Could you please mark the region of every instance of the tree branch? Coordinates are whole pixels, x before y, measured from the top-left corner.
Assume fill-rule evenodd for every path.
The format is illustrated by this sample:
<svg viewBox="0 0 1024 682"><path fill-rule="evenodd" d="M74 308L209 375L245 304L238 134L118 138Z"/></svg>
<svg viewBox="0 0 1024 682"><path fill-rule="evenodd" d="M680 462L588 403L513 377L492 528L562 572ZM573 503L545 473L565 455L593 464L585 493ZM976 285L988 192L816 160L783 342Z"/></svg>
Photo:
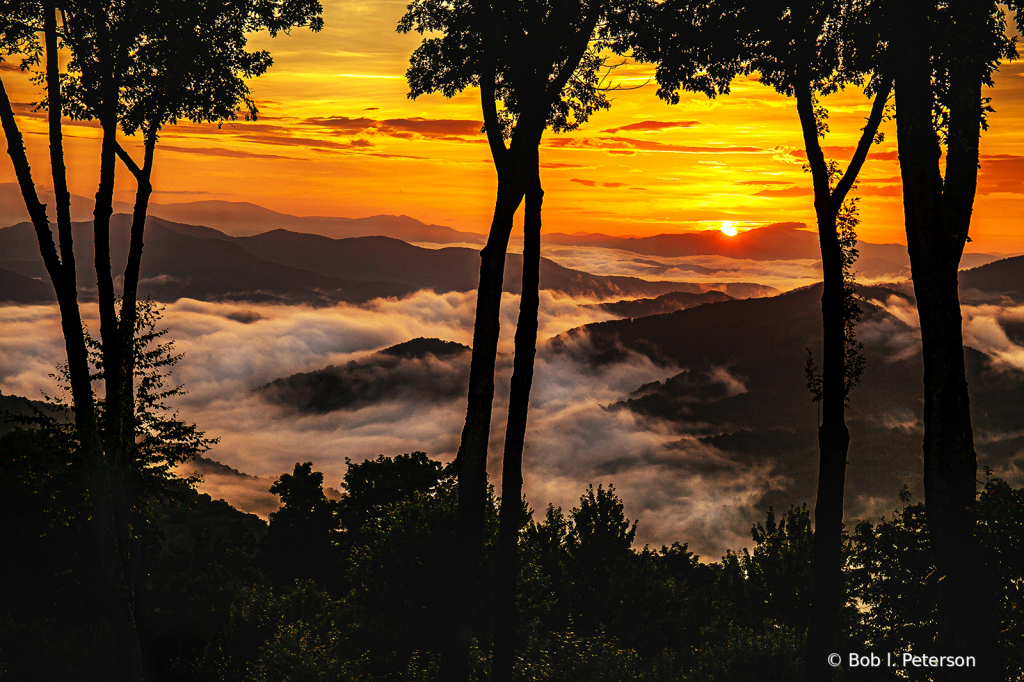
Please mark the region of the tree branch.
<svg viewBox="0 0 1024 682"><path fill-rule="evenodd" d="M144 172L124 149L119 142L115 142L115 152L117 156L131 172L138 182L143 182ZM147 139L147 149L148 147L148 137Z"/></svg>
<svg viewBox="0 0 1024 682"><path fill-rule="evenodd" d="M577 37L578 41L567 51L570 55L575 54L579 55L575 60L569 59L563 65L555 79L548 84L545 100L549 103L559 96L581 60L586 50L603 8L603 0L598 0L592 8L590 13L585 19Z"/></svg>
<svg viewBox="0 0 1024 682"><path fill-rule="evenodd" d="M808 162L811 170L816 206L820 200L826 200L830 195L828 168L819 140L817 122L813 106L813 99L810 84L801 83L794 87L797 104L797 109L801 125Z"/></svg>
<svg viewBox="0 0 1024 682"><path fill-rule="evenodd" d="M70 195L67 183L67 172L64 158L61 121L63 101L60 89L59 54L56 19L56 10L53 0L48 0L43 4L44 20L44 37L46 49L46 74L48 109L48 128L51 174L53 180L59 241L62 265L66 282L76 282L76 268L71 221L70 204Z"/></svg>
<svg viewBox="0 0 1024 682"><path fill-rule="evenodd" d="M867 156L883 117L885 107L892 89L892 80L887 80L881 89L876 94L872 109L857 148L843 176L832 193L831 198L833 210L838 211L855 181Z"/></svg>
<svg viewBox="0 0 1024 682"><path fill-rule="evenodd" d="M56 289L62 289L63 279L61 265L50 229L45 206L39 201L26 152L22 135L19 131L10 99L0 78L0 119L8 144L8 153L12 160L19 186L36 233L45 267Z"/></svg>
<svg viewBox="0 0 1024 682"><path fill-rule="evenodd" d="M481 104L486 134L492 157L499 174L505 173L507 151L497 113L495 97L495 85L496 71L492 61L486 69L481 73L480 80Z"/></svg>

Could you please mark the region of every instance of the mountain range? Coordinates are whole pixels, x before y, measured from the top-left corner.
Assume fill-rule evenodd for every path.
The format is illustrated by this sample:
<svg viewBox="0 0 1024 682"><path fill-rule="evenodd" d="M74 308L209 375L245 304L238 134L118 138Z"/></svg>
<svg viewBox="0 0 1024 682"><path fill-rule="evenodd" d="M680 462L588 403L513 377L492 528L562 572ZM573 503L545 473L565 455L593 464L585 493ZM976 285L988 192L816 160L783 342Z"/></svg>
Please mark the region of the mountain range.
<svg viewBox="0 0 1024 682"><path fill-rule="evenodd" d="M654 453L646 460L625 459L604 464L600 473L610 474L651 463L714 478L716 467L724 471L761 468L777 483L759 504L765 508L813 498L817 467L817 409L805 384L808 352L820 362L820 284L772 297L711 303L672 313L592 324L552 339L555 351L577 353L581 347L590 349L582 360L595 365L621 362L636 354L682 371L665 381L642 386L611 408L631 411L642 418L668 421L680 435L679 452ZM911 296L883 287L861 287L863 317L857 328L867 362L859 386L852 390L848 421L851 433L848 511L865 510L873 497L892 497L902 483L919 480L921 463L922 365L918 332L889 310L914 305ZM1001 475L1015 475L1024 460L1024 435L1020 431L1024 398L1024 372L1004 364L994 365L981 351L967 347L967 368L980 464L989 464ZM1023 325L1010 323L1003 328L1010 339L1024 336ZM714 447L715 457L687 458L682 451L706 451ZM971 279L987 279L984 271Z"/></svg>
<svg viewBox="0 0 1024 682"><path fill-rule="evenodd" d="M400 297L424 288L438 293L475 290L479 271L479 254L475 249L463 247L428 249L385 236L338 239L280 229L249 237L233 237L214 228L148 219L139 292L167 301L183 297L205 300L235 300L284 302L330 305L340 301L359 303L380 297ZM575 296L597 298L656 296L673 291L723 291L734 297L758 296L774 292L774 288L751 283L721 283L715 284L644 280L636 277L596 275L563 267L548 259L542 259L540 279L542 288ZM26 304L54 300L31 224L21 223L0 230L0 300ZM118 213L111 223L111 256L116 274L127 258L131 217ZM73 234L77 262L91 265L94 259L90 223L74 223ZM521 286L522 258L517 254L508 254L505 290L518 294ZM89 265L79 268L79 287L87 293L96 289Z"/></svg>
<svg viewBox="0 0 1024 682"><path fill-rule="evenodd" d="M407 216L380 215L360 218L297 216L277 212L251 203L209 200L205 201L162 204L151 203L148 215L173 222L208 226L234 236L244 236L262 233L272 229L284 229L338 238L381 235L415 242L484 244L485 238L480 234L458 231L446 226L427 224ZM0 183L0 225L6 226L29 220L18 185L13 183ZM93 200L72 194L71 201L71 212L74 223L92 220ZM133 207L130 203L114 201L114 213L132 214ZM40 191L40 201L52 207L56 201L52 191Z"/></svg>
<svg viewBox="0 0 1024 682"><path fill-rule="evenodd" d="M758 475L766 482L764 495L753 503L760 512L815 498L818 410L807 388L806 368L809 355L821 364L820 284L769 297L711 301L676 311L592 324L563 333L541 347L539 353L560 355L593 371L642 357L668 370L668 379L639 385L605 409L629 412L661 433L668 428L675 437L667 446L594 463L589 479L604 480L634 469L659 469L665 477L699 478L709 486L726 486L738 477ZM905 482L920 493L923 391L920 337L904 312L913 310L913 297L901 291L877 286L860 286L863 314L857 329L867 363L859 385L852 390L847 419L852 438L849 454L847 512L852 519L875 513L874 501L892 499ZM347 364L281 378L256 390L265 400L286 409L314 415L337 410L358 410L380 402L408 400L426 403L464 400L470 349L435 339L415 339ZM1004 363L996 365L981 349L965 349L979 464L994 467L996 475L1014 478L1024 469L1024 435L1020 430L1024 400L1024 371ZM1024 323L999 321L1011 342L1024 343ZM984 271L975 279L990 279Z"/></svg>
<svg viewBox="0 0 1024 682"><path fill-rule="evenodd" d="M409 242L483 245L486 235L423 222L408 216L379 215L360 218L297 216L271 210L251 203L209 200L203 201L150 205L149 215L173 223L210 227L228 236L249 237L276 230L284 230L338 239L366 236L385 236ZM670 258L711 255L750 260L820 259L817 234L802 223L784 222L744 231L732 237L716 230L637 237L624 237L582 232L544 234L545 245L607 248L643 255ZM905 245L899 244L876 244L861 241L857 244L860 254L856 269L861 278L898 280L909 278L910 264ZM0 184L0 226L29 220L19 188L15 183ZM72 195L72 220L84 222L92 219L92 199ZM1002 258L1004 254L969 253L962 256L961 265L965 270ZM114 202L114 213L132 214L132 206L124 202ZM55 200L51 191L39 193L42 201L52 206Z"/></svg>

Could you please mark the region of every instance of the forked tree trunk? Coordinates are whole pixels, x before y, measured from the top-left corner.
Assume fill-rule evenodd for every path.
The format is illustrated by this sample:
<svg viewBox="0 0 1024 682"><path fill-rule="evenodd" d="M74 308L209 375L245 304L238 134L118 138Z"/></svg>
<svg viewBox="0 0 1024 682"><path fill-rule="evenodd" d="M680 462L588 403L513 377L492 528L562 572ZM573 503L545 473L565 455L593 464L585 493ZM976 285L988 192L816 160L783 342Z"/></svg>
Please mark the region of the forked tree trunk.
<svg viewBox="0 0 1024 682"><path fill-rule="evenodd" d="M823 352L822 359L822 420L818 430L819 470L815 509L815 530L813 535L809 624L805 650L804 682L826 682L831 679L832 669L826 658L835 651L839 617L844 595L842 560L845 478L850 436L845 420L847 389L847 314L845 310L846 284L837 216L862 167L882 119L892 85L886 85L876 94L871 112L854 155L845 173L833 190L827 163L819 143L817 124L810 87L797 88L797 104L808 158L812 172L823 274L822 313Z"/></svg>
<svg viewBox="0 0 1024 682"><path fill-rule="evenodd" d="M446 648L442 655L440 679L446 682L460 682L468 678L468 661L473 631L473 613L476 601L478 570L482 550L485 512L487 500L486 467L494 387L494 375L500 326L500 308L506 255L515 213L523 197L522 181L514 175L510 178L499 178L498 193L488 240L480 255L481 265L475 318L466 420L456 461L458 481L458 502L455 545L452 558L448 600Z"/></svg>
<svg viewBox="0 0 1024 682"><path fill-rule="evenodd" d="M926 515L939 578L939 647L944 655L975 655L977 668L958 668L941 679L992 682L1005 678L997 644L995 580L990 579L975 533L975 511L977 466L966 377L957 271L968 234L977 180L982 103L982 68L967 50L949 72L949 126L945 179L940 168L941 147L932 119L933 95L929 32L923 29L901 33L897 45L897 128L908 246L920 321L924 367L924 478ZM987 35L983 18L970 16L973 9L984 15L990 4L971 0L951 3L960 20L956 30L962 35ZM926 3L905 0L900 5L903 21L925 14Z"/></svg>
<svg viewBox="0 0 1024 682"><path fill-rule="evenodd" d="M138 291L146 221L152 189L151 179L156 139L156 128L149 128L145 134L144 147L144 162L141 169L120 146L115 147L117 154L136 178L137 186L131 229L129 251L123 278L123 289L118 332L120 345L122 406L121 413L122 427L124 512L130 530L142 528L142 520L138 512L138 493L133 465L135 429L136 423L134 373L137 357L135 346L135 330L138 318ZM133 609L144 669L151 665L147 652L148 633L146 614L145 564L140 533L135 531L130 534L128 573L130 580Z"/></svg>
<svg viewBox="0 0 1024 682"><path fill-rule="evenodd" d="M511 381L503 459L497 575L495 579L496 607L491 676L491 682L511 682L516 649L517 619L516 599L519 561L518 550L519 534L524 521L522 498L523 481L522 470L523 454L537 343L539 304L539 279L541 232L541 211L544 192L540 180L538 167L536 177L526 191L525 202L523 266L520 311L516 330L514 366Z"/></svg>
<svg viewBox="0 0 1024 682"><path fill-rule="evenodd" d="M86 568L94 581L96 604L109 618L118 642L118 661L121 679L130 681L143 680L140 649L130 599L130 586L121 550L125 545L114 512L114 486L98 428L87 350L77 298L77 276L70 221L70 203L63 155L55 11L52 3L46 2L43 12L49 109L48 115L51 168L57 205L57 225L60 244L59 257L44 206L39 202L23 142L8 95L0 81L0 115L18 182L35 230L42 258L56 293L67 354L76 431L81 453L89 465L89 497L93 512L87 525L92 538L93 563Z"/></svg>

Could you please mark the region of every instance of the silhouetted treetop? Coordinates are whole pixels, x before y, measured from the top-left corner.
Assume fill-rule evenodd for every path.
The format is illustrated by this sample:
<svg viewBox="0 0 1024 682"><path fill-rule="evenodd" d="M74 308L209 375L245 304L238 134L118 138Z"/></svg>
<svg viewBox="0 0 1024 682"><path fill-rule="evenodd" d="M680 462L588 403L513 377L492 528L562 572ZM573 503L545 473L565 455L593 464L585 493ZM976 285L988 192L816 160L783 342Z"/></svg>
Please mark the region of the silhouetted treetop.
<svg viewBox="0 0 1024 682"><path fill-rule="evenodd" d="M678 104L680 89L712 95L728 93L730 80L741 73L756 73L761 83L772 87L782 94L793 95L796 85L806 86L820 95L828 95L851 83L860 83L884 61L885 44L881 37L880 0L767 0L760 2L741 0L715 0L709 3L696 3L691 0L670 0L651 9L642 32L637 35L635 53L639 60L657 62L658 97ZM878 87L877 78L871 81L869 95Z"/></svg>
<svg viewBox="0 0 1024 682"><path fill-rule="evenodd" d="M429 459L424 452L417 451L409 454L402 454L391 458L381 455L376 459L369 459L360 463L353 463L346 457L348 467L342 482L345 491L337 504L337 513L342 526L348 531L358 532L369 521L381 518L389 506L412 497L418 493L428 493L438 486L443 476L443 467L440 462Z"/></svg>
<svg viewBox="0 0 1024 682"><path fill-rule="evenodd" d="M928 35L934 94L933 113L935 128L944 144L949 129L950 109L956 99L963 96L952 83L959 77L977 78L984 86L993 86L992 74L998 69L1000 60L1017 59L1016 38L1007 34L1007 15L1001 5L1005 5L1014 12L1018 30L1024 23L1024 2L1013 0L1003 3L977 1L965 2L920 3L919 30ZM901 4L891 2L883 6L882 37L893 42L898 32L907 30L900 18ZM988 98L982 97L977 105L977 114L981 119L983 129L987 129L986 114L992 111Z"/></svg>
<svg viewBox="0 0 1024 682"><path fill-rule="evenodd" d="M193 0L155 0L145 3L132 3L115 12L113 3L100 3L107 16L105 25L96 16L96 3L72 4L66 13L63 39L73 50L67 78L63 82L66 113L76 119L98 118L105 86L118 88L117 118L125 135L171 123L183 118L197 122L212 122L236 119L238 107L243 107L246 120L254 119L258 112L244 80L264 74L274 61L266 50L247 51L247 34L266 29L272 36L296 26L307 26L317 32L322 26L320 2L308 0L232 0L210 4Z"/></svg>
<svg viewBox="0 0 1024 682"><path fill-rule="evenodd" d="M4 2L0 16L0 62L5 61L6 56L21 55L23 68L38 61L40 54L40 45L37 39L38 32L42 30L40 3L29 0L9 0Z"/></svg>
<svg viewBox="0 0 1024 682"><path fill-rule="evenodd" d="M556 131L573 131L596 111L610 106L601 83L601 74L606 62L600 51L615 44L613 33L637 4L634 0L596 0L553 3L548 1L478 3L469 1L415 0L398 25L398 32L441 33L440 37L427 37L412 56L407 75L411 98L437 91L450 98L471 85L493 90L494 100L502 104L495 122L485 124L499 127L505 139L510 139L521 112L538 104L549 108L545 125ZM544 129L530 131L538 136Z"/></svg>

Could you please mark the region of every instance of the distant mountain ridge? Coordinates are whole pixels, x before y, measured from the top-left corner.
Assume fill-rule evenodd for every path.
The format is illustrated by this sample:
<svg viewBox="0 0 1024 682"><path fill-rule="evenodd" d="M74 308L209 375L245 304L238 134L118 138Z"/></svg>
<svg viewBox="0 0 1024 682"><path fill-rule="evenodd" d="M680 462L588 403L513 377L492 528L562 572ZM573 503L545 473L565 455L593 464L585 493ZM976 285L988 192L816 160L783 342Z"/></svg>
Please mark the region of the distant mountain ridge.
<svg viewBox="0 0 1024 682"><path fill-rule="evenodd" d="M234 202L215 200L164 204L151 202L148 215L173 222L213 228L232 236L247 236L275 229L284 229L338 238L380 235L415 242L484 244L485 236L475 233L458 231L446 226L427 224L408 216L378 215L359 218L316 216L296 216L275 211L247 202ZM0 183L0 227L30 220L18 185L14 183ZM75 223L92 220L93 199L72 194L71 201L72 219ZM114 213L131 214L133 207L130 203L114 201ZM51 208L56 202L52 191L39 191L40 200Z"/></svg>
<svg viewBox="0 0 1024 682"><path fill-rule="evenodd" d="M646 298L594 304L601 309L619 316L633 318L673 312L705 304L733 300L731 296L719 291L711 291L703 293L673 292L653 298Z"/></svg>
<svg viewBox="0 0 1024 682"><path fill-rule="evenodd" d="M428 224L409 216L377 215L360 218L317 216L297 216L268 209L253 203L216 200L150 205L149 215L202 230L211 228L229 237L248 237L279 230L318 235L336 239L367 236L385 236L409 242L483 245L486 235L461 231L442 225ZM619 237L594 233L546 233L544 237L545 244L615 249L649 256L678 257L713 255L752 260L820 259L817 234L802 223L783 222L743 231L731 238L718 229L643 237ZM858 242L860 257L856 269L863 278L907 279L911 273L905 245ZM15 183L0 183L0 226L29 220L19 188ZM72 218L75 222L92 220L92 199L72 195ZM963 269L976 267L1003 257L999 254L970 253L964 255L960 265ZM114 213L131 213L132 205L114 201ZM44 203L53 206L53 192L42 191L39 196Z"/></svg>
<svg viewBox="0 0 1024 682"><path fill-rule="evenodd" d="M337 239L279 229L252 237L233 237L212 228L174 223L157 218L148 219L139 291L165 301L183 298L331 305L338 302L361 303L377 298L401 297L423 288L439 293L475 290L479 271L479 252L463 247L428 249L384 236ZM772 288L750 283L701 283L649 281L634 277L594 275L561 266L544 258L541 267L541 288L596 299L655 296L674 291L702 292L719 289L734 297L760 296L776 291ZM18 303L36 303L53 299L32 226L22 223L0 230L0 283L9 282L9 289L0 291L0 299ZM120 274L127 257L131 217L120 214L114 216L111 225L111 254L115 277ZM93 245L89 223L76 223L73 228L76 257L81 264L93 263ZM521 255L508 254L505 290L518 294L521 286ZM79 268L78 286L86 295L95 290L95 278L89 266Z"/></svg>
<svg viewBox="0 0 1024 682"><path fill-rule="evenodd" d="M615 249L653 257L683 257L715 255L738 259L765 261L802 259L820 260L820 248L817 234L802 223L787 222L773 224L741 232L734 236L729 236L719 230L657 235L646 237L616 237L600 234L549 234L544 237L546 243L568 246L582 246ZM859 257L853 268L861 277L870 278L906 279L910 277L910 262L906 246L901 244L880 244L857 241ZM961 267L966 268L979 266L1000 259L1003 255L970 253L963 256Z"/></svg>

